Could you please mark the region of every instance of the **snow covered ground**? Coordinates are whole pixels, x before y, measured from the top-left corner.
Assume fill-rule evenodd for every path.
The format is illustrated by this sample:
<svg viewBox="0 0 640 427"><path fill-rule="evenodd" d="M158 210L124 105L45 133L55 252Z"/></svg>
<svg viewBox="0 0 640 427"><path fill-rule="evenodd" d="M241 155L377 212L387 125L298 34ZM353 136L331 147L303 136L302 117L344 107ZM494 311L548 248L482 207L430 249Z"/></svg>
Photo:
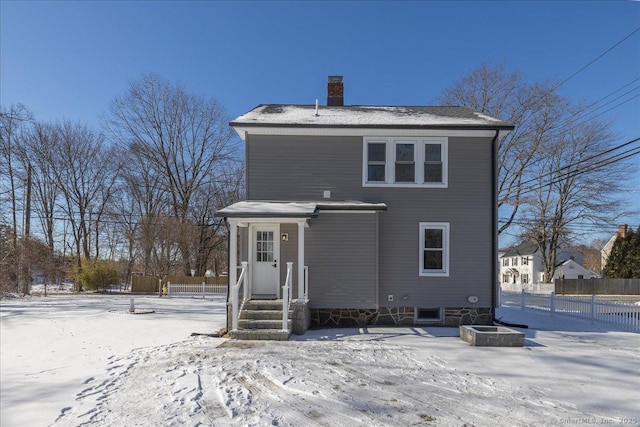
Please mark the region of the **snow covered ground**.
<svg viewBox="0 0 640 427"><path fill-rule="evenodd" d="M226 325L224 299L135 297L136 312L154 313L128 315L129 297L112 295L61 295L23 299L3 299L0 303L0 425L5 426L199 426L399 426L422 425L451 426L536 426L581 424L640 425L640 334L600 328L580 321L511 308L500 308L499 317L512 322L528 324L525 348L503 348L471 347L460 340L454 328L378 328L315 330L286 342L234 341L191 333L213 333Z"/></svg>

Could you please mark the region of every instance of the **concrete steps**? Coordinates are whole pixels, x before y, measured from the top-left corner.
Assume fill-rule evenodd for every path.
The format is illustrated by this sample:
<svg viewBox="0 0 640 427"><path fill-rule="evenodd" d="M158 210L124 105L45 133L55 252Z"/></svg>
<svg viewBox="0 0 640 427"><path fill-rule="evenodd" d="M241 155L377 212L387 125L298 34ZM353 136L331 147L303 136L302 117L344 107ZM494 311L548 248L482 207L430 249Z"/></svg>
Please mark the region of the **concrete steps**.
<svg viewBox="0 0 640 427"><path fill-rule="evenodd" d="M282 300L250 300L245 303L240 315L238 322L238 331L230 331L230 336L235 339L244 340L288 340L290 336L292 328L292 311L289 309L288 318L287 330L282 330Z"/></svg>

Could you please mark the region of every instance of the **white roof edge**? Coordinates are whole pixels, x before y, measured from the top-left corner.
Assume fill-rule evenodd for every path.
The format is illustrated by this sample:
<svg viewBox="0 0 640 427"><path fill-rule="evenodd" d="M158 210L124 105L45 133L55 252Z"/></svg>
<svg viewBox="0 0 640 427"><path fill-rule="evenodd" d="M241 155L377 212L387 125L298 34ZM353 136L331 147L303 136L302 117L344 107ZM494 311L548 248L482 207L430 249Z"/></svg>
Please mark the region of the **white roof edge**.
<svg viewBox="0 0 640 427"><path fill-rule="evenodd" d="M288 217L312 217L317 216L317 210L386 210L387 204L377 202L373 203L358 201L329 201L307 202L283 201L241 201L219 210L215 215L219 217L236 217L234 218L267 216L275 218Z"/></svg>
<svg viewBox="0 0 640 427"><path fill-rule="evenodd" d="M414 128L410 129L388 128L360 128L338 127L325 128L319 127L287 127L257 126L248 126L234 125L233 128L244 141L246 138L247 134L263 135L304 136L388 136L392 137L399 136L424 136L447 137L495 137L497 129L432 129L424 128L420 129ZM499 130L501 138L505 136L510 132L507 130Z"/></svg>

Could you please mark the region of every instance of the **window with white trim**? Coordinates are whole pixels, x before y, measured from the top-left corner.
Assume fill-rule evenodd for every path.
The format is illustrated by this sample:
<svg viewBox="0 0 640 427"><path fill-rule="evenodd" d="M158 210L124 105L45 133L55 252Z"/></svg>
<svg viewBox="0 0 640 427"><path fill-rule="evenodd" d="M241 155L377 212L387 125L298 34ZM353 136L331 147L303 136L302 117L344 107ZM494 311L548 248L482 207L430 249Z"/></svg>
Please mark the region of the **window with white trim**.
<svg viewBox="0 0 640 427"><path fill-rule="evenodd" d="M438 223L420 222L420 243L419 266L419 276L449 276L449 223Z"/></svg>
<svg viewBox="0 0 640 427"><path fill-rule="evenodd" d="M372 142L367 144L367 180L370 182L385 182L386 160L386 143L382 142Z"/></svg>
<svg viewBox="0 0 640 427"><path fill-rule="evenodd" d="M391 186L447 188L447 163L448 141L447 137L397 138L372 138L366 137L364 141L363 154L363 186Z"/></svg>

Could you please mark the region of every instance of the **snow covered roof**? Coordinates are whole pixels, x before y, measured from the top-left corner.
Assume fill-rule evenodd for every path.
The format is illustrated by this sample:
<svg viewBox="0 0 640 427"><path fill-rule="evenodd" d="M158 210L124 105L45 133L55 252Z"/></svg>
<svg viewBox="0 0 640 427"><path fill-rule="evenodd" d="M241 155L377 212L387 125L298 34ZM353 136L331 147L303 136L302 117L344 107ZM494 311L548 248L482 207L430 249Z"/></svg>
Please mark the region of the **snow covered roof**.
<svg viewBox="0 0 640 427"><path fill-rule="evenodd" d="M256 218L266 217L279 218L295 218L299 217L306 218L316 217L319 210L386 210L387 206L383 203L371 203L359 201L332 201L310 202L270 201L241 201L219 210L216 214L217 217L242 218L247 218L251 217Z"/></svg>
<svg viewBox="0 0 640 427"><path fill-rule="evenodd" d="M297 105L263 104L240 116L230 123L234 126L244 127L251 126L268 127L272 126L283 127L341 127L374 128L378 127L389 128L449 128L510 130L514 128L510 123L483 114L466 107L452 106L320 106L316 113L316 105Z"/></svg>

